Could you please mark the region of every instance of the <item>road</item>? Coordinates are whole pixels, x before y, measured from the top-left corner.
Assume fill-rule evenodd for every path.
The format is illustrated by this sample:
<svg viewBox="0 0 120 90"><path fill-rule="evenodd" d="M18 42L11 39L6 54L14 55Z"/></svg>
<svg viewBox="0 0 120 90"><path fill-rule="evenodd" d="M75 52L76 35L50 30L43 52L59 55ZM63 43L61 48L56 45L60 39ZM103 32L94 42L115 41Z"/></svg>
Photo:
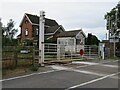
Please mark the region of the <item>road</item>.
<svg viewBox="0 0 120 90"><path fill-rule="evenodd" d="M119 81L118 73L119 75L118 67L119 69L118 62L119 62L117 59L116 61L112 61L100 63L86 62L76 62L71 64L65 65L59 65L46 66L48 67L52 67L54 70L46 72L30 74L30 75L23 76L6 79L3 79L2 82L3 88L63 88L67 90L78 88L118 88L118 79Z"/></svg>

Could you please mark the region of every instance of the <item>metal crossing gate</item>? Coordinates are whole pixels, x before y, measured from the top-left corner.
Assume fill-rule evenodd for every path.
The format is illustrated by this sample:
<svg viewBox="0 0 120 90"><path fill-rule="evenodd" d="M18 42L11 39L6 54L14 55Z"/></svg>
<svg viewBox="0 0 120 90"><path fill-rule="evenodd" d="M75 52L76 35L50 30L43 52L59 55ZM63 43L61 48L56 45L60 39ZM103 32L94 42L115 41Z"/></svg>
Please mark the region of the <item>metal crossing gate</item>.
<svg viewBox="0 0 120 90"><path fill-rule="evenodd" d="M58 44L52 44L48 43L48 45L46 42L45 47L45 58L44 56L45 60L69 60L73 59L71 60L77 59L75 60L80 59L84 59L82 58L90 59L99 58L99 50L98 46L92 45L75 45L77 46L70 45L66 45L60 44L62 45ZM82 48L83 52L83 55L80 55L80 51Z"/></svg>

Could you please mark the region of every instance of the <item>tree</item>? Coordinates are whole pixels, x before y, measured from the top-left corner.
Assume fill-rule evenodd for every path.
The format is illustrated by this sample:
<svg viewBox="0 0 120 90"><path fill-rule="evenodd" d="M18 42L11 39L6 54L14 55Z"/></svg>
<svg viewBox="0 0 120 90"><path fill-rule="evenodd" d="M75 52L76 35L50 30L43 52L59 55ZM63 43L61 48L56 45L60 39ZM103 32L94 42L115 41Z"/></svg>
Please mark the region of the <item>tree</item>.
<svg viewBox="0 0 120 90"><path fill-rule="evenodd" d="M99 39L98 41L98 38L96 36L89 33L87 39L86 37L85 44L88 45L98 45L100 41Z"/></svg>
<svg viewBox="0 0 120 90"><path fill-rule="evenodd" d="M112 35L116 32L117 29L120 29L120 4L117 4L118 5L113 8L110 12L107 12L104 17L107 22L106 25L107 30L109 30ZM116 28L118 28L116 29Z"/></svg>
<svg viewBox="0 0 120 90"><path fill-rule="evenodd" d="M112 9L111 10L111 11L106 13L105 16L104 15L106 22L107 20L106 27L108 31L109 29L109 35L113 36L112 35L114 36L114 34L118 36L119 36L120 32L116 30L119 29L120 29L120 2ZM120 48L120 39L119 37L119 42L115 44L118 44L116 46L119 50Z"/></svg>
<svg viewBox="0 0 120 90"><path fill-rule="evenodd" d="M14 39L15 34L17 33L18 29L15 29L14 26L15 23L14 22L11 18L9 21L10 22L8 22L6 27L4 26L3 28L3 25L1 21L1 17L0 19L0 29L2 32L2 36L1 34L2 38L2 46L7 46L11 45L9 46L13 45L17 45L17 41L18 40Z"/></svg>
<svg viewBox="0 0 120 90"><path fill-rule="evenodd" d="M3 23L1 21L1 17L0 20L0 33L3 35L0 35L1 36L3 36L4 31L3 30Z"/></svg>
<svg viewBox="0 0 120 90"><path fill-rule="evenodd" d="M86 45L91 45L92 35L93 34L88 33L88 37L86 39Z"/></svg>
<svg viewBox="0 0 120 90"><path fill-rule="evenodd" d="M6 27L3 27L3 36L10 39L14 39L13 38L17 32L18 30L19 29L15 29L14 26L15 23L14 22L11 18L9 21L10 22L8 22Z"/></svg>

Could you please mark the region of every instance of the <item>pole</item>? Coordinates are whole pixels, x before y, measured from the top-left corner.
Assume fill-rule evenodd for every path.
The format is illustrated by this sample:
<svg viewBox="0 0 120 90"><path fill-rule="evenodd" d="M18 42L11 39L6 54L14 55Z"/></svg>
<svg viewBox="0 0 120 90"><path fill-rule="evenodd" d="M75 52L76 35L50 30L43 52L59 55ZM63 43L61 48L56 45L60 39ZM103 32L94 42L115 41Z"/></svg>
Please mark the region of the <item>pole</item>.
<svg viewBox="0 0 120 90"><path fill-rule="evenodd" d="M115 39L117 28L117 11L116 9L116 13L115 17L116 15L116 20L115 29L116 29L114 33L114 58L115 56L116 48L116 44Z"/></svg>
<svg viewBox="0 0 120 90"><path fill-rule="evenodd" d="M104 55L104 50L105 44L103 42L102 47L102 58L104 61L105 56L104 58L105 53Z"/></svg>
<svg viewBox="0 0 120 90"><path fill-rule="evenodd" d="M42 66L44 66L44 28L45 19L44 15L45 17L45 12L44 11L40 11L39 25L39 64Z"/></svg>
<svg viewBox="0 0 120 90"><path fill-rule="evenodd" d="M107 39L107 32L106 34L106 41Z"/></svg>

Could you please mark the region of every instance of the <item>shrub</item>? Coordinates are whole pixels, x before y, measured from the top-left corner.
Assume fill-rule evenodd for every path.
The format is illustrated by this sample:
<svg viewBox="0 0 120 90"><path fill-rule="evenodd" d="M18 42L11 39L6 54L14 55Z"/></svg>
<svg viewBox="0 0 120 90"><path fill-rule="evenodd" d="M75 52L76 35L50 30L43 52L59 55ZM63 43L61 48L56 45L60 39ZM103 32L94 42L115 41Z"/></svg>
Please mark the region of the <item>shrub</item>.
<svg viewBox="0 0 120 90"><path fill-rule="evenodd" d="M38 71L39 67L37 66L32 66L31 69L31 71Z"/></svg>

